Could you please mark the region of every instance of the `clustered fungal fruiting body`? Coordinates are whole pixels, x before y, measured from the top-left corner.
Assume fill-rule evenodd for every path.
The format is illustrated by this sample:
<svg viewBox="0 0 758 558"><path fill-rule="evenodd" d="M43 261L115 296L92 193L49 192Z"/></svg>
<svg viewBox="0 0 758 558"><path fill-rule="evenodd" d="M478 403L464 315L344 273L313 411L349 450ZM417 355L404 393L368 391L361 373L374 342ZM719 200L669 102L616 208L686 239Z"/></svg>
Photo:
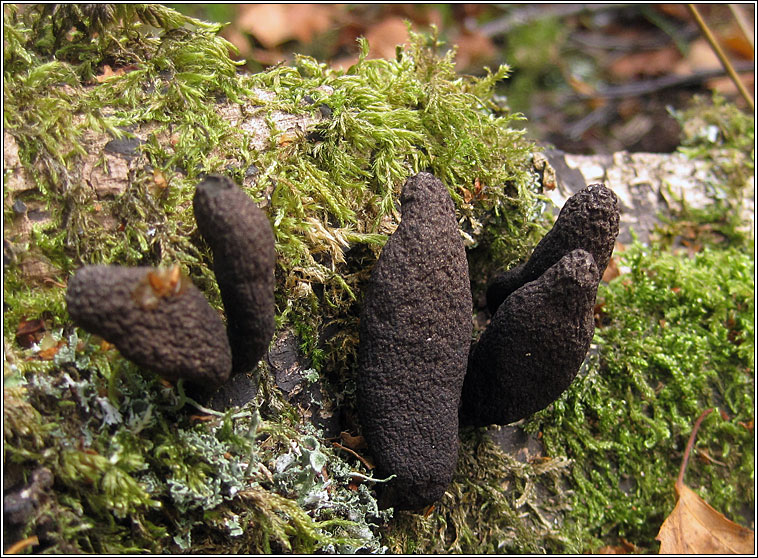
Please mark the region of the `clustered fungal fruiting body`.
<svg viewBox="0 0 758 558"><path fill-rule="evenodd" d="M576 193L565 203L553 227L538 244L528 261L496 277L487 290L487 304L493 315L491 322L472 349L463 390L460 414L462 425L508 424L530 415L546 407L568 388L581 366L594 334L594 307L598 284L609 261L619 229L618 197L602 184L593 184Z"/></svg>
<svg viewBox="0 0 758 558"><path fill-rule="evenodd" d="M527 283L510 294L496 311L489 325L471 351L462 394L461 425L485 426L491 424L509 424L543 409L558 398L574 379L585 357L594 333L594 307L599 279L598 268L591 253L577 249L562 257L536 280Z"/></svg>
<svg viewBox="0 0 758 558"><path fill-rule="evenodd" d="M250 372L263 356L273 336L274 330L274 275L275 257L274 238L271 226L266 216L244 192L230 179L223 176L211 175L198 185L193 201L193 207L199 231L211 248L213 255L213 268L220 290L227 319L227 331L232 351L233 373Z"/></svg>
<svg viewBox="0 0 758 558"><path fill-rule="evenodd" d="M215 386L221 384L229 378L232 365L230 347L219 315L208 303L204 296L187 278L180 275L178 268L163 270L148 267L84 266L69 280L66 297L69 314L76 323L86 330L99 335L113 344L127 359L156 372L172 382L184 377L189 381Z"/></svg>
<svg viewBox="0 0 758 558"><path fill-rule="evenodd" d="M594 333L593 313L598 284L611 255L620 224L616 194L598 183L584 189L568 199L551 231L542 239L527 262L496 277L488 289L487 301L494 318L472 348L472 303L466 254L458 229L454 205L444 184L428 172L409 177L400 196L402 220L387 242L371 274L360 323L358 406L362 426L380 475L391 479L380 489L380 506L414 510L439 500L451 480L457 463L458 425L509 424L548 406L570 385L582 364ZM200 385L220 386L233 374L250 371L265 353L274 333L274 236L265 214L228 178L210 175L197 188L193 204L199 230L213 251L214 268L227 316L227 336L220 317L179 269L129 268L90 265L79 270L69 283L66 299L71 316L78 325L111 341L127 358L174 381L183 378ZM230 386L218 399L222 407L242 388Z"/></svg>
<svg viewBox="0 0 758 558"><path fill-rule="evenodd" d="M199 229L212 248L214 255L214 269L228 316L227 332L220 317L190 280L181 274L178 267L167 270L143 267L87 266L79 270L69 282L66 297L69 313L78 325L114 344L125 357L173 382L183 378L198 385L216 387L225 383L232 374L250 371L262 357L273 335L274 325L274 237L268 220L247 195L226 177L211 176L198 186L194 206ZM220 392L219 405L236 399Z"/></svg>
<svg viewBox="0 0 758 558"><path fill-rule="evenodd" d="M373 453L379 475L396 475L382 490L379 500L381 506L413 510L438 500L451 480L456 466L458 445L458 407L472 330L472 303L465 250L459 233L453 204L446 187L431 174L421 173L407 180L401 195L401 222L384 247L372 272L360 323L358 406L364 435Z"/></svg>
<svg viewBox="0 0 758 558"><path fill-rule="evenodd" d="M617 195L602 184L593 184L579 191L568 199L561 210L553 227L537 245L528 261L498 275L492 280L487 290L487 305L493 315L502 302L513 292L525 284L538 278L550 267L571 251L580 248L590 253L593 257L601 277L609 262L619 230L619 212Z"/></svg>

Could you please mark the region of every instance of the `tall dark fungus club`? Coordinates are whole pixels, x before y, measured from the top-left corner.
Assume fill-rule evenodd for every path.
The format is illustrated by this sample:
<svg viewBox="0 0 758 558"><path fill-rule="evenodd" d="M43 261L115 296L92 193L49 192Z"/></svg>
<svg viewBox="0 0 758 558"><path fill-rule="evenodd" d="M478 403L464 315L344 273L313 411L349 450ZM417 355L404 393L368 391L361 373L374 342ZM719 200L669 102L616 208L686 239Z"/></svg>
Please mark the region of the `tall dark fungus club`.
<svg viewBox="0 0 758 558"><path fill-rule="evenodd" d="M592 255L601 276L609 263L619 229L619 218L618 199L614 192L602 184L593 184L577 192L566 201L553 227L537 245L528 261L495 276L487 288L487 305L493 315L502 302L514 291L528 282L538 279L545 271L574 249L583 249Z"/></svg>
<svg viewBox="0 0 758 558"><path fill-rule="evenodd" d="M472 303L465 250L458 229L454 206L444 184L427 172L408 178L401 195L401 222L384 247L372 271L360 319L358 363L358 408L363 431L381 476L395 478L380 487L379 501L381 506L402 509L417 509L438 500L452 479L457 460L458 440L458 408L472 330Z"/></svg>
<svg viewBox="0 0 758 558"><path fill-rule="evenodd" d="M500 306L471 352L462 397L461 422L465 425L509 424L544 408L560 396L574 379L585 357L594 333L594 307L598 281L598 269L591 254L579 248L564 256L537 279L514 291Z"/></svg>
<svg viewBox="0 0 758 558"><path fill-rule="evenodd" d="M84 266L69 281L66 297L69 312L75 323L113 343L126 358L172 381L185 379L199 389L202 397L210 396L216 387L222 388L211 398L223 408L230 401L241 404L248 400L253 387L239 382L227 382L234 373L251 371L263 355L274 333L274 236L267 218L248 196L227 177L211 176L198 186L194 200L194 207L199 230L213 251L214 269L227 315L227 326L198 289L175 267L170 270L144 267ZM230 391L247 391L227 397Z"/></svg>
<svg viewBox="0 0 758 558"><path fill-rule="evenodd" d="M594 332L594 308L598 285L611 256L619 225L618 201L616 195L603 185L594 184L578 192L567 201L553 227L537 246L527 262L496 277L487 293L488 305L494 314L488 326L470 352L468 368L463 388L460 418L462 425L484 426L491 424L505 425L526 417L546 407L560 396L573 381L588 351Z"/></svg>
<svg viewBox="0 0 758 558"><path fill-rule="evenodd" d="M193 201L193 208L199 231L210 247L213 254L213 268L219 287L227 319L227 330L233 358L233 373L248 372L254 368L266 351L274 333L275 248L273 231L267 217L246 193L230 179L224 176L211 175L198 185Z"/></svg>
<svg viewBox="0 0 758 558"><path fill-rule="evenodd" d="M214 386L222 384L229 378L232 366L231 352L223 323L218 314L208 303L204 296L177 267L166 269L143 267L128 268L124 267L99 265L82 267L69 281L66 296L68 311L74 322L87 331L99 335L111 343L128 359L174 382L182 378L200 384Z"/></svg>

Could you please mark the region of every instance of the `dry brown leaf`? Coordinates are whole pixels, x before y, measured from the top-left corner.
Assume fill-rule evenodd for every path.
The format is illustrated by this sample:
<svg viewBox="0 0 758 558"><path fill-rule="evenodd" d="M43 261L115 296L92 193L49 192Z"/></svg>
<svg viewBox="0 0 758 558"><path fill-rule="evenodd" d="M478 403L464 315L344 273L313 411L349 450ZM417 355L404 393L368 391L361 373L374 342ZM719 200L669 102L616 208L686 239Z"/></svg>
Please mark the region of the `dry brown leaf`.
<svg viewBox="0 0 758 558"><path fill-rule="evenodd" d="M454 41L458 48L455 63L458 70L464 70L473 66L481 66L486 65L492 61L497 54L497 50L494 44L490 38L480 33L465 32L464 30Z"/></svg>
<svg viewBox="0 0 758 558"><path fill-rule="evenodd" d="M39 342L42 338L46 329L44 320L40 319L34 319L32 320L22 320L18 325L15 336L18 344L25 348L30 348L34 343Z"/></svg>
<svg viewBox="0 0 758 558"><path fill-rule="evenodd" d="M673 511L664 521L656 538L661 544L659 552L663 554L752 554L754 550L754 532L731 521L714 509L683 482L684 473L697 431L702 421L713 409L708 409L696 421L685 452L678 480L675 485L678 501Z"/></svg>
<svg viewBox="0 0 758 558"><path fill-rule="evenodd" d="M677 483L676 488L679 499L674 509L664 522L657 537L661 543L660 554L752 554L754 547L754 535L753 531L732 522L708 504L686 485Z"/></svg>
<svg viewBox="0 0 758 558"><path fill-rule="evenodd" d="M332 23L333 6L329 5L309 4L254 4L241 6L238 27L252 34L265 48L269 49L292 39L296 39L305 43L310 42L314 35L328 29Z"/></svg>
<svg viewBox="0 0 758 558"><path fill-rule="evenodd" d="M396 16L390 16L377 24L372 26L366 33L365 37L370 45L370 49L369 58L375 58L394 59L396 46L407 42L409 38L407 27L404 19Z"/></svg>
<svg viewBox="0 0 758 558"><path fill-rule="evenodd" d="M634 78L640 76L655 76L669 73L682 57L678 50L675 46L671 46L652 51L631 53L619 58L611 64L609 68L612 73L621 78L628 79Z"/></svg>
<svg viewBox="0 0 758 558"><path fill-rule="evenodd" d="M676 63L672 69L672 73L680 75L685 75L701 71L713 70L721 68L721 64L709 43L703 38L699 38L690 44L687 56Z"/></svg>
<svg viewBox="0 0 758 558"><path fill-rule="evenodd" d="M602 280L605 282L609 282L615 278L621 275L617 260L614 256L610 258L608 266L607 266L603 273Z"/></svg>
<svg viewBox="0 0 758 558"><path fill-rule="evenodd" d="M339 434L343 444L347 447L354 450L364 449L368 447L365 439L362 435L354 436L347 431L343 431Z"/></svg>
<svg viewBox="0 0 758 558"><path fill-rule="evenodd" d="M310 43L314 36L329 29L333 25L334 5L318 4L288 4L289 9L288 14L293 37L303 43Z"/></svg>
<svg viewBox="0 0 758 558"><path fill-rule="evenodd" d="M249 4L240 6L240 14L237 23L240 28L250 33L266 48L271 48L283 42L292 36L288 26L286 11L286 5L280 4Z"/></svg>
<svg viewBox="0 0 758 558"><path fill-rule="evenodd" d="M737 31L723 38L723 42L724 46L743 59L748 60L752 60L755 54L754 49L750 42L742 35Z"/></svg>
<svg viewBox="0 0 758 558"><path fill-rule="evenodd" d="M124 75L125 72L123 68L119 68L119 69L115 71L107 64L103 66L103 70L102 74L95 76L95 80L99 83L102 83L111 77Z"/></svg>

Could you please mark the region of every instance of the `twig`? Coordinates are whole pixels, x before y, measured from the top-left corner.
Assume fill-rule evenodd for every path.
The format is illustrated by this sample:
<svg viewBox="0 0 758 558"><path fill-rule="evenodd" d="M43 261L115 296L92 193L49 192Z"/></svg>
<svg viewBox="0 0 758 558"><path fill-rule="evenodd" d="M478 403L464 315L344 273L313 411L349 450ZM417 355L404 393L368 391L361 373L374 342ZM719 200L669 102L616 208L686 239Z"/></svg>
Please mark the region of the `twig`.
<svg viewBox="0 0 758 558"><path fill-rule="evenodd" d="M587 115L582 118L578 121L571 124L567 127L566 132L567 136L572 140L579 140L585 132L592 127L597 125L601 125L609 121L614 111L614 107L607 103L595 109Z"/></svg>
<svg viewBox="0 0 758 558"><path fill-rule="evenodd" d="M340 449L347 451L353 455L358 459L365 465L369 471L375 467L363 457L353 450L337 442L332 442L333 446Z"/></svg>
<svg viewBox="0 0 758 558"><path fill-rule="evenodd" d="M682 76L676 75L669 75L654 79L613 86L595 92L591 94L574 94L566 98L565 102L600 98L611 99L616 99L644 95L675 87L695 85L713 78L722 76L726 73L723 68L711 69ZM755 71L753 62L743 62L735 66L738 73Z"/></svg>
<svg viewBox="0 0 758 558"><path fill-rule="evenodd" d="M645 38L643 42L638 38L627 38L615 36L600 35L592 32L573 31L568 38L569 41L581 47L588 48L605 50L615 52L636 52L654 50L658 50L666 46L670 45L672 40L670 36L662 33L651 37ZM698 35L699 31L693 26L693 27L678 31L683 41L689 40Z"/></svg>
<svg viewBox="0 0 758 558"><path fill-rule="evenodd" d="M694 425L688 441L683 460L681 466L677 482L677 486L683 485L683 481L684 475L692 448L693 448L696 435L704 418L714 410L711 408L706 410L699 416Z"/></svg>
<svg viewBox="0 0 758 558"><path fill-rule="evenodd" d="M396 477L395 473L391 475L385 479L380 479L372 477L367 476L357 472L351 471L350 476L369 482L380 483L388 482Z"/></svg>
<svg viewBox="0 0 758 558"><path fill-rule="evenodd" d="M7 554L15 554L19 553L23 550L30 546L35 546L39 544L38 536L32 536L22 540L15 543L8 548L5 552Z"/></svg>
<svg viewBox="0 0 758 558"><path fill-rule="evenodd" d="M541 19L566 17L585 12L595 12L624 7L627 4L559 4L555 5L544 5L530 6L514 10L502 17L482 25L477 31L487 37L506 34L513 29Z"/></svg>
<svg viewBox="0 0 758 558"><path fill-rule="evenodd" d="M747 90L720 46L710 29L705 22L694 4L688 4L689 9L714 52L719 59L722 65L730 77L737 87L740 93L747 103L752 112L755 108L754 101Z"/></svg>
<svg viewBox="0 0 758 558"><path fill-rule="evenodd" d="M187 403L194 407L203 413L219 417L225 417L226 413L213 410L201 405L188 396L186 394L184 390L184 379L180 378L176 385L179 397L179 403L172 409L176 411L180 409ZM234 419L251 416L250 411L242 411L231 415L230 419Z"/></svg>

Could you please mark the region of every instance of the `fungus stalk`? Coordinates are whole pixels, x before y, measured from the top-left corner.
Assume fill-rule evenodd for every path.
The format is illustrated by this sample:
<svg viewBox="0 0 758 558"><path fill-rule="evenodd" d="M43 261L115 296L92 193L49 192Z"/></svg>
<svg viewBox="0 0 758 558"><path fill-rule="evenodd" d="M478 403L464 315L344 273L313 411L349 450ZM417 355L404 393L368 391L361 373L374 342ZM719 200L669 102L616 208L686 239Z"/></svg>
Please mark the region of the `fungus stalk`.
<svg viewBox="0 0 758 558"><path fill-rule="evenodd" d="M395 478L380 488L379 505L401 509L416 509L432 503L441 497L452 478L457 461L458 441L458 408L472 329L472 303L465 250L459 233L453 204L445 185L431 174L421 173L406 180L401 197L401 222L384 247L371 275L360 322L358 405L364 435L374 456L379 476Z"/></svg>

